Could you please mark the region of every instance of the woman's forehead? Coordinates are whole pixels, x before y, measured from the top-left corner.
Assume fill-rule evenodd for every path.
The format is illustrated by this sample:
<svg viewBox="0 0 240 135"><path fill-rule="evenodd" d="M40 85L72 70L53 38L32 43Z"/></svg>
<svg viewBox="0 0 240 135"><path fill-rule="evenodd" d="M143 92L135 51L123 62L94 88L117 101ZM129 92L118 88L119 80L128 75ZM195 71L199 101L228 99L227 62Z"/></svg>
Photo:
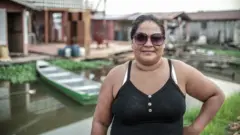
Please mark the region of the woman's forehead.
<svg viewBox="0 0 240 135"><path fill-rule="evenodd" d="M146 21L142 23L141 23L138 28L137 30L137 34L138 32L142 32L148 34L158 33L162 33L159 26L154 22L152 21Z"/></svg>

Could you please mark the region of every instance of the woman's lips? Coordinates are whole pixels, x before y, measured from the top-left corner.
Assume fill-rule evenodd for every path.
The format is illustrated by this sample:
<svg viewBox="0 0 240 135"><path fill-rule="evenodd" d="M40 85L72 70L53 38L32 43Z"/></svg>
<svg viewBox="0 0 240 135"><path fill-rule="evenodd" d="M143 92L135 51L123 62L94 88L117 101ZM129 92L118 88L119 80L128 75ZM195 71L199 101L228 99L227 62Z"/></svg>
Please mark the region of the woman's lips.
<svg viewBox="0 0 240 135"><path fill-rule="evenodd" d="M151 50L147 51L149 50L145 50L140 52L156 52L154 51L149 51Z"/></svg>

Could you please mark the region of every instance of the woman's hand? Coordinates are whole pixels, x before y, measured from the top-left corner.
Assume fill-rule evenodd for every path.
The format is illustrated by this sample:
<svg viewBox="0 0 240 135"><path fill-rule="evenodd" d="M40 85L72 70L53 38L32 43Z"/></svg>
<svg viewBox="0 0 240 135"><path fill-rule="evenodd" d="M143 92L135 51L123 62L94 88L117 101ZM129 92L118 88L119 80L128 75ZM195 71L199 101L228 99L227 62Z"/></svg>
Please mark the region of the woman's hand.
<svg viewBox="0 0 240 135"><path fill-rule="evenodd" d="M184 126L183 135L200 135L200 130L199 132L196 128L195 130L193 126L186 126L185 128Z"/></svg>

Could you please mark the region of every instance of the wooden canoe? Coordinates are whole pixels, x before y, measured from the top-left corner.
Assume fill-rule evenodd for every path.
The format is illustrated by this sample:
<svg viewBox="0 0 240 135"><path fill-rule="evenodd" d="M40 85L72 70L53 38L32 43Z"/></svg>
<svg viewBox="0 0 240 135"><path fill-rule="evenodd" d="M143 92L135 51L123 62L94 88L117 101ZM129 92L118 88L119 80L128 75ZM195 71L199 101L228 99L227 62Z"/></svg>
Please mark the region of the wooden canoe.
<svg viewBox="0 0 240 135"><path fill-rule="evenodd" d="M100 90L101 84L102 83L98 82L88 79L83 75L77 74L58 67L47 62L42 60L38 60L36 64L37 71L39 75L42 79L50 84L55 87L66 95L79 103L83 105L92 104L96 104L98 95Z"/></svg>

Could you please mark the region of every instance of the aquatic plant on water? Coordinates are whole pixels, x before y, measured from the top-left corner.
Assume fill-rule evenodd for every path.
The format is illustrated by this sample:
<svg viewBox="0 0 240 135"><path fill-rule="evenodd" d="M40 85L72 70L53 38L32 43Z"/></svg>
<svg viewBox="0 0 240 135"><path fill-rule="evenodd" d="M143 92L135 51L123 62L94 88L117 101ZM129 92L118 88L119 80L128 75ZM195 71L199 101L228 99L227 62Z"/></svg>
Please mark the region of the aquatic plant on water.
<svg viewBox="0 0 240 135"><path fill-rule="evenodd" d="M17 65L5 67L0 67L0 80L5 80L9 81L13 83L21 83L29 81L32 81L37 79L36 74L36 69L34 64L32 63L28 63L30 64Z"/></svg>
<svg viewBox="0 0 240 135"><path fill-rule="evenodd" d="M235 121L240 115L240 111L239 107L240 103L240 93L238 93L226 99L223 105L220 110L214 118L201 134L202 135L223 135L227 134L232 135L235 133L229 134L229 132L228 125L232 123L231 122ZM198 109L193 109L186 112L184 118L184 125L188 125L192 123L199 113L201 111ZM237 130L236 132L238 132Z"/></svg>
<svg viewBox="0 0 240 135"><path fill-rule="evenodd" d="M215 48L217 47L206 45L207 46L203 46L200 48L210 50L215 52L216 54L221 55L233 57L239 58L240 56L240 51L236 49L232 50L220 49Z"/></svg>
<svg viewBox="0 0 240 135"><path fill-rule="evenodd" d="M217 50L213 50L216 54L223 55L225 55L239 58L240 56L240 51L238 50L219 50L215 49Z"/></svg>
<svg viewBox="0 0 240 135"><path fill-rule="evenodd" d="M59 59L57 60L56 60L48 61L53 64L68 70L76 70L91 69L95 69L102 68L102 66L107 66L112 64L112 62L108 61L99 60L93 61L86 61L76 62L65 59Z"/></svg>
<svg viewBox="0 0 240 135"><path fill-rule="evenodd" d="M29 82L37 80L37 76L36 67L35 63L27 63L25 64L21 64L8 66L4 66L0 67L0 80L4 80L9 81L13 83L20 83ZM73 71L76 70L93 69L102 68L102 66L107 66L112 64L111 62L107 61L87 61L75 62L70 60L62 59L56 59L58 60L54 60L48 61L51 63L62 68Z"/></svg>

